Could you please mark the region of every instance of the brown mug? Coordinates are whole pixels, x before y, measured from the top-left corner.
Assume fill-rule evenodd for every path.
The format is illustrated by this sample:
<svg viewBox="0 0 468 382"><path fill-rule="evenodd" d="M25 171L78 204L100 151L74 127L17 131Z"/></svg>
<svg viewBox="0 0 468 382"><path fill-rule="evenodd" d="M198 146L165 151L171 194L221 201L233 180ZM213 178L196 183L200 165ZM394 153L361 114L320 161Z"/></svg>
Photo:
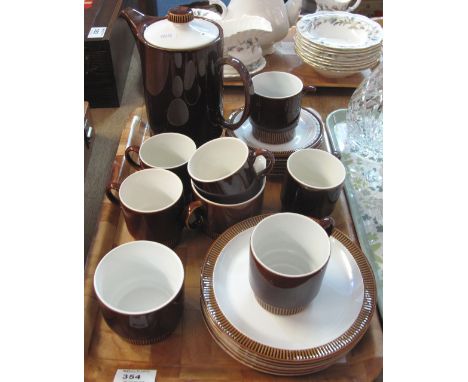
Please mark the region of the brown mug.
<svg viewBox="0 0 468 382"><path fill-rule="evenodd" d="M250 217L255 216L261 213L262 209L264 191L267 180L263 177L262 186L258 193L248 200L244 202L236 204L222 204L211 201L203 197L197 190L192 182L194 201L190 203L187 209L185 223L186 227L190 229L196 229L200 228L210 237L215 238L233 225Z"/></svg>
<svg viewBox="0 0 468 382"><path fill-rule="evenodd" d="M198 148L188 163L188 172L197 189L203 196L210 199L214 197L223 204L238 203L245 200L246 195L248 200L259 191L262 178L272 171L275 161L274 156L270 151L263 149L250 150L246 144L240 139L231 137L223 137L208 142ZM265 163L259 162L262 157Z"/></svg>
<svg viewBox="0 0 468 382"><path fill-rule="evenodd" d="M339 159L325 151L317 149L301 149L290 155L287 161L287 170L285 175L281 193L282 211L295 212L318 218L322 218L330 215L333 211L342 191L346 175L346 169Z"/></svg>
<svg viewBox="0 0 468 382"><path fill-rule="evenodd" d="M302 96L303 91L315 91L314 86L306 86L305 88L301 79L291 73L278 71L271 71L258 74L251 78L254 86L254 93L252 100L250 119L253 129L252 133L258 139L267 143L286 143L294 137L294 129L297 125L300 119Z"/></svg>
<svg viewBox="0 0 468 382"><path fill-rule="evenodd" d="M263 219L253 230L250 240L249 271L249 281L255 297L261 306L272 313L282 315L289 315L297 313L305 309L319 292L331 252L331 247L329 236L332 232L334 223L332 219L324 219L320 224L308 217L293 213L278 213ZM323 228L321 224L325 225L327 229Z"/></svg>
<svg viewBox="0 0 468 382"><path fill-rule="evenodd" d="M128 342L141 345L149 344L162 340L171 334L177 326L183 311L183 299L184 267L176 253L169 248L159 243L148 241L134 241L119 246L113 249L102 258L97 267L94 276L94 289L100 303L102 314L108 326L121 337Z"/></svg>
<svg viewBox="0 0 468 382"><path fill-rule="evenodd" d="M126 159L135 169L162 168L174 172L182 181L184 188L184 192L187 201L190 198L191 192L190 178L187 171L187 164L196 149L196 145L192 139L185 135L177 133L163 133L153 136L144 141L140 146L135 145L127 147L125 154ZM139 155L136 161L131 153Z"/></svg>
<svg viewBox="0 0 468 382"><path fill-rule="evenodd" d="M121 183L113 182L108 185L106 193L110 200L121 207L129 233L137 240L149 240L158 242L171 247L176 246L180 240L183 224L184 199L182 182L177 175L167 170L154 168L141 170L130 175ZM118 192L117 197L113 192Z"/></svg>

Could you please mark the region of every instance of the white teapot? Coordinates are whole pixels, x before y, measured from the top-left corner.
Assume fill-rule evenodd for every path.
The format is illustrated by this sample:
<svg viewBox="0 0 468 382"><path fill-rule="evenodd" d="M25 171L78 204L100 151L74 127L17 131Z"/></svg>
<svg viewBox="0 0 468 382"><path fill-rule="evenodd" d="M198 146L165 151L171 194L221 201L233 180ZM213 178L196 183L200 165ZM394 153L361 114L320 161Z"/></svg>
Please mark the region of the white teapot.
<svg viewBox="0 0 468 382"><path fill-rule="evenodd" d="M355 10L360 4L362 0L357 0L354 5L350 6L349 5L352 0L315 0L317 7L317 11L342 11L351 12Z"/></svg>
<svg viewBox="0 0 468 382"><path fill-rule="evenodd" d="M272 33L264 34L261 38L260 45L261 43L264 55L273 53L274 49L273 44L278 41L282 40L287 34L290 26L295 25L301 9L302 0L288 0L285 4L283 0L231 0L228 7L220 0L209 0L210 4L219 5L223 11L221 16L223 20L239 19L244 15L261 16L270 22L272 27Z"/></svg>

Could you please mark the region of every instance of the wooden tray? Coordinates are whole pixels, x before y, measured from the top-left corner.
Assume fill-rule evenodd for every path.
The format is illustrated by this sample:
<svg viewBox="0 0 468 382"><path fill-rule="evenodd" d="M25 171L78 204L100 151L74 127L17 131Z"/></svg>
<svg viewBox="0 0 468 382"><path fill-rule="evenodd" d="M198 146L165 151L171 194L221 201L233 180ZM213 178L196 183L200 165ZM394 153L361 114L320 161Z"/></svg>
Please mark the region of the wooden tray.
<svg viewBox="0 0 468 382"><path fill-rule="evenodd" d="M284 381L374 381L382 369L382 330L377 314L373 317L369 330L355 348L344 358L326 370L308 376L291 378L277 377L257 372L240 364L225 353L213 340L205 327L200 309L200 267L212 240L203 234L196 232L184 232L182 242L175 250L182 259L185 269L185 295L184 316L176 331L165 341L149 346L139 346L126 343L109 329L100 314L92 283L95 269L102 256L115 246L133 240L129 233L119 210L104 197L98 229L89 254L85 270L84 290L85 306L85 381L111 382L117 369L121 368L142 369L157 369L157 381ZM135 110L130 117L122 134L116 158L122 165L117 167L119 179L123 179L133 171L123 157L125 148L130 144L140 143L148 132L145 121L145 111L143 107ZM333 215L337 223L338 228L356 242L356 237L344 194L343 194ZM264 212L279 211L279 194L282 182L269 180L265 191ZM230 113L242 99L242 92L233 98L225 97L225 112Z"/></svg>
<svg viewBox="0 0 468 382"><path fill-rule="evenodd" d="M299 77L305 85L312 85L316 87L357 88L362 81L370 73L369 69L345 78L327 78L320 75L309 65L303 62L294 50L294 43L293 38L296 31L295 26L289 29L288 35L281 41L275 44L276 49L274 53L265 57L267 63L265 67L261 72L266 71L287 71ZM240 79L224 79L224 86L242 86Z"/></svg>

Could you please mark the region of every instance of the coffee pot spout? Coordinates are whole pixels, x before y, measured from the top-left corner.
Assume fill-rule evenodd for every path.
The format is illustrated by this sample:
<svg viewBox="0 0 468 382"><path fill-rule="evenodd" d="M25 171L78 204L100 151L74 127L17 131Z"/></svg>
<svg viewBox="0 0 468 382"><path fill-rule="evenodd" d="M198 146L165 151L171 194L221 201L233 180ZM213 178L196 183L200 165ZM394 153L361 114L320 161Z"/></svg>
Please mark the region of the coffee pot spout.
<svg viewBox="0 0 468 382"><path fill-rule="evenodd" d="M145 27L159 19L161 19L157 17L144 15L144 14L130 7L127 7L120 12L120 17L126 20L138 44L144 41L142 33Z"/></svg>

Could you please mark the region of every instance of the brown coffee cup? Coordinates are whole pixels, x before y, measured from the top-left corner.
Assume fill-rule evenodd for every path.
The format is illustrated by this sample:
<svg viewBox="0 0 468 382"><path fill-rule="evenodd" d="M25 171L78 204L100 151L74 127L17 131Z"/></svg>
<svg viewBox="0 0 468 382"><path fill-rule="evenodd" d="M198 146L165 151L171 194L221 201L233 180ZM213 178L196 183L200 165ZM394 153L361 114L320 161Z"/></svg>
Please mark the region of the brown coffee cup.
<svg viewBox="0 0 468 382"><path fill-rule="evenodd" d="M259 192L263 185L264 177L260 178L256 178L248 188L244 192L234 195L221 195L214 193L207 192L201 189L195 184L192 185L200 195L209 200L216 203L229 205L230 204L237 204L242 203L250 199L254 196Z"/></svg>
<svg viewBox="0 0 468 382"><path fill-rule="evenodd" d="M129 233L137 240L150 240L159 242L170 247L176 246L179 242L183 226L183 213L184 207L183 186L179 177L170 171L162 169L145 169L129 175L122 183L112 182L107 188L106 193L110 200L121 207ZM118 192L117 197L113 192Z"/></svg>
<svg viewBox="0 0 468 382"><path fill-rule="evenodd" d="M284 143L290 141L294 136L293 130L299 122L301 110L302 94L304 90L316 89L310 86L304 87L303 83L300 78L290 73L278 71L270 71L255 75L252 79L254 87L254 94L252 97L252 104L250 118L253 128L253 135L258 139L267 143Z"/></svg>
<svg viewBox="0 0 468 382"><path fill-rule="evenodd" d="M182 180L186 200L189 200L191 193L190 177L187 170L187 164L196 149L196 144L192 139L185 135L177 133L162 133L153 136L144 141L140 146L135 145L127 147L125 154L126 159L135 169L160 168L172 171ZM136 153L139 158L135 160L131 153Z"/></svg>
<svg viewBox="0 0 468 382"><path fill-rule="evenodd" d="M189 204L186 213L185 226L190 229L197 229L201 228L208 236L215 238L233 225L250 217L260 214L262 210L263 196L266 183L266 179L263 177L262 186L258 193L248 200L244 202L236 204L222 204L211 201L203 197L196 189L192 180L192 188L195 201Z"/></svg>
<svg viewBox="0 0 468 382"><path fill-rule="evenodd" d="M295 212L318 218L322 218L330 215L333 211L341 193L344 183L346 175L346 170L341 161L331 154L325 151L317 149L301 149L290 155L287 161L287 170L285 175L281 193L282 211Z"/></svg>
<svg viewBox="0 0 468 382"><path fill-rule="evenodd" d="M269 151L264 149L250 150L246 144L241 140L237 138L227 137L222 137L208 142L198 148L191 158L188 164L188 172L193 182L201 193L206 193L205 197L211 197L216 196L217 200L227 203L236 203L241 202L244 196L250 197L254 195L258 192L258 188L252 187L253 182L261 183L261 179L265 177L273 168L275 159L273 154ZM261 156L265 160L264 164L260 163Z"/></svg>
<svg viewBox="0 0 468 382"><path fill-rule="evenodd" d="M94 289L99 301L103 316L108 326L121 337L128 342L140 345L150 344L162 340L171 334L177 326L183 311L183 299L184 267L176 253L169 248L159 243L147 241L134 241L119 246L113 249L102 258L97 267L94 276Z"/></svg>
<svg viewBox="0 0 468 382"><path fill-rule="evenodd" d="M322 223L328 226L328 233L321 225L310 218L299 214L291 213L278 213L265 218L256 226L251 235L250 243L249 268L249 281L255 297L261 306L272 313L282 315L289 315L297 313L305 309L319 292L331 252L331 246L329 236L334 228L330 227L331 220L326 220Z"/></svg>

